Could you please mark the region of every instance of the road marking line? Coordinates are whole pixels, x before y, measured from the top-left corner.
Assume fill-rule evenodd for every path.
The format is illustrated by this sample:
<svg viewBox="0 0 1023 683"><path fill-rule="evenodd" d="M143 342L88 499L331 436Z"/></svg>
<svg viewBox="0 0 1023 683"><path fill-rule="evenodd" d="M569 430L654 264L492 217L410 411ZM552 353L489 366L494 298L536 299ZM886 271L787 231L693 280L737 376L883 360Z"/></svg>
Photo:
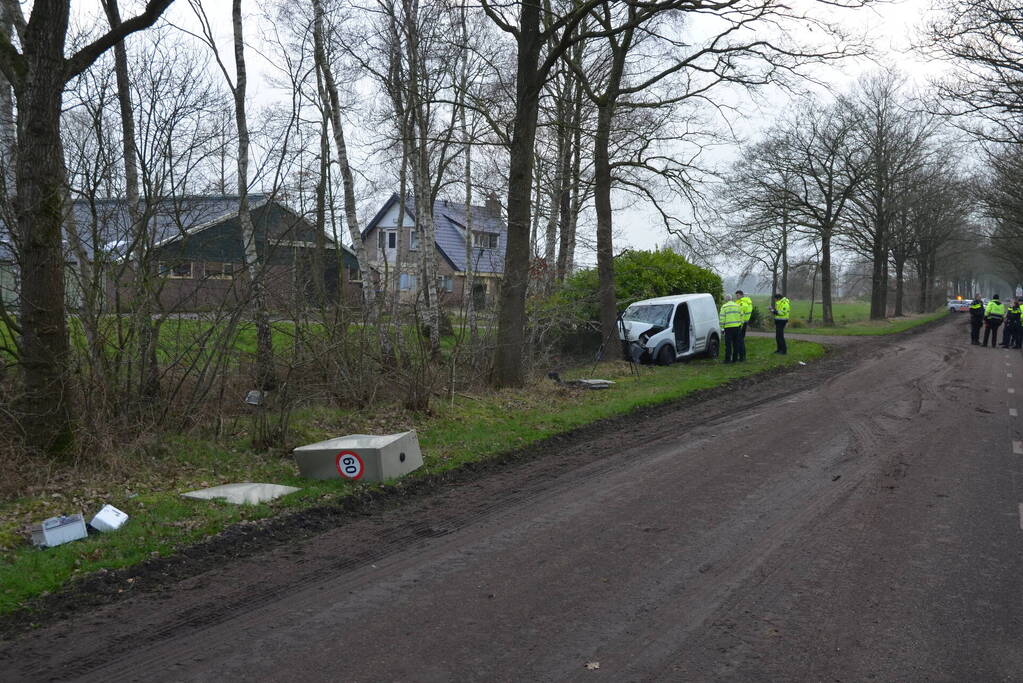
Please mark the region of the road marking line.
<svg viewBox="0 0 1023 683"><path fill-rule="evenodd" d="M1019 455L1023 455L1023 441L1013 441L1012 443L1013 449L1013 453Z"/></svg>
<svg viewBox="0 0 1023 683"><path fill-rule="evenodd" d="M1016 408L1009 408L1009 415L1012 417L1016 417L1018 416L1018 412Z"/></svg>
<svg viewBox="0 0 1023 683"><path fill-rule="evenodd" d="M1015 389L1013 388L1008 388L1007 390L1009 394L1013 394L1015 393Z"/></svg>
<svg viewBox="0 0 1023 683"><path fill-rule="evenodd" d="M1022 531L1023 529L1023 503L1019 503L1020 523L1020 527Z"/></svg>

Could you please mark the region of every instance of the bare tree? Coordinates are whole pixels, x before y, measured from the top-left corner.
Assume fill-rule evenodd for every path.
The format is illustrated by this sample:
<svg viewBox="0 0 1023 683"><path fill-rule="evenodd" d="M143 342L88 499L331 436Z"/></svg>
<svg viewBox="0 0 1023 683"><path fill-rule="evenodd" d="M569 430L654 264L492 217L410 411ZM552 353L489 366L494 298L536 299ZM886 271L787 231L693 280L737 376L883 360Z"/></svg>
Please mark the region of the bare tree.
<svg viewBox="0 0 1023 683"><path fill-rule="evenodd" d="M800 109L779 129L775 129L770 135L774 142L769 160L771 166L791 181L791 185L780 184L771 188L787 197L787 205L792 207L792 219L801 232L811 237L820 248L820 261L822 316L824 324L833 324L832 295L832 248L854 194L866 170L863 151L855 144L854 135L858 121L843 104L837 103L827 106L810 103Z"/></svg>
<svg viewBox="0 0 1023 683"><path fill-rule="evenodd" d="M354 174L349 160L347 143L341 117L341 102L332 64L328 57L325 34L323 0L312 0L314 18L313 25L314 55L316 66L323 78L323 93L327 96L323 104L328 112L334 139L334 151L342 181L343 189L345 220L359 268L363 278L362 303L365 310L369 310L373 307L372 294L369 284L369 268L366 261L356 203Z"/></svg>
<svg viewBox="0 0 1023 683"><path fill-rule="evenodd" d="M725 252L725 247L732 252L741 254L746 261L742 272L745 276L759 266L771 274L771 292L787 294L790 252L797 237L793 220L790 193L794 191L791 172L774 167L771 162L774 155L771 145L778 144L777 140L768 140L744 147L729 174L725 177L718 195L722 214L726 222L727 231L720 238L718 251Z"/></svg>
<svg viewBox="0 0 1023 683"><path fill-rule="evenodd" d="M855 111L859 123L856 136L860 146L868 152L863 160L865 166L862 181L854 194L844 235L855 250L872 261L870 319L884 319L887 314L889 272L888 267L892 247L891 240L908 194L908 184L913 176L920 173L933 156L938 119L919 110L902 93L905 83L904 78L893 71L885 71L865 77L854 92L846 100Z"/></svg>
<svg viewBox="0 0 1023 683"><path fill-rule="evenodd" d="M146 256L146 250L151 241L140 201L140 192L134 114L131 98L126 42L122 39L114 47L114 62L120 118L122 130L122 153L125 187L125 197L132 226L130 231L137 245L134 256L135 266L136 302L135 329L139 339L138 348L138 359L140 380L139 395L143 402L151 402L159 395L159 370L156 351L157 328L152 319L154 308L152 285L154 278L150 263ZM116 28L121 22L117 0L103 0L103 6L111 28Z"/></svg>
<svg viewBox="0 0 1023 683"><path fill-rule="evenodd" d="M956 118L961 126L985 139L1000 142L1023 143L1023 14L1014 0L940 0L933 14L936 18L928 22L921 48L927 55L947 60L952 72L936 82L935 110Z"/></svg>
<svg viewBox="0 0 1023 683"><path fill-rule="evenodd" d="M263 271L257 246L256 232L251 219L249 199L249 189L250 137L246 112L247 74L241 0L232 0L233 53L235 65L235 72L233 77L221 58L214 35L213 29L202 5L202 0L189 0L202 28L202 38L210 48L233 96L237 143L236 167L239 202L238 217L241 228L246 267L253 306L253 315L256 328L256 385L263 390L273 390L277 384L273 355L272 334L263 278Z"/></svg>
<svg viewBox="0 0 1023 683"><path fill-rule="evenodd" d="M0 70L13 87L17 102L18 159L16 165L16 210L21 253L21 362L24 395L21 404L27 441L35 451L58 453L67 452L74 443L72 385L69 374L69 346L64 304L62 229L64 213L65 178L60 136L61 95L67 82L89 67L97 58L129 34L152 26L173 0L150 0L141 14L121 23L68 57L64 55L70 12L70 0L47 0L34 3L27 22L17 2L4 1L5 9L11 16L20 50L11 39L0 31Z"/></svg>

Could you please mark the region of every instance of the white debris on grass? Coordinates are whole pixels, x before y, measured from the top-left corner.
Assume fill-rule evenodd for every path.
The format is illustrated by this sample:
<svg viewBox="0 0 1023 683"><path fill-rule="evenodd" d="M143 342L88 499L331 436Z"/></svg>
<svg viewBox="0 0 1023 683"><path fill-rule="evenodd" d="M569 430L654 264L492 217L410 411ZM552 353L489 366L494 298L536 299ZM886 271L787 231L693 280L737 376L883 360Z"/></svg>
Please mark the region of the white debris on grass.
<svg viewBox="0 0 1023 683"><path fill-rule="evenodd" d="M42 548L48 548L88 537L83 515L79 514L49 518L31 528L32 544Z"/></svg>
<svg viewBox="0 0 1023 683"><path fill-rule="evenodd" d="M234 504L256 504L269 501L300 490L299 488L275 484L242 482L244 483L227 484L183 493L182 497L205 500L222 499Z"/></svg>
<svg viewBox="0 0 1023 683"><path fill-rule="evenodd" d="M108 532L118 530L128 519L128 515L122 511L111 505L107 504L93 517L89 525L101 532Z"/></svg>

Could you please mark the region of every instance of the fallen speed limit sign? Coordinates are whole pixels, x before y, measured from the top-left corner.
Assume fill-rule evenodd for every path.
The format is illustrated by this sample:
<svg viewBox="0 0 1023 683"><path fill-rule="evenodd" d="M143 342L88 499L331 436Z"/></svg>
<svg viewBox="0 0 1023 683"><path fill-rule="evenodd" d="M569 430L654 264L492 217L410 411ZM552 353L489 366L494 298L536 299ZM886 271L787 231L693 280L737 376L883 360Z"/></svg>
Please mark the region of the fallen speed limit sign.
<svg viewBox="0 0 1023 683"><path fill-rule="evenodd" d="M336 455L336 467L341 477L354 480L360 479L364 472L364 464L359 455L351 451L342 451Z"/></svg>

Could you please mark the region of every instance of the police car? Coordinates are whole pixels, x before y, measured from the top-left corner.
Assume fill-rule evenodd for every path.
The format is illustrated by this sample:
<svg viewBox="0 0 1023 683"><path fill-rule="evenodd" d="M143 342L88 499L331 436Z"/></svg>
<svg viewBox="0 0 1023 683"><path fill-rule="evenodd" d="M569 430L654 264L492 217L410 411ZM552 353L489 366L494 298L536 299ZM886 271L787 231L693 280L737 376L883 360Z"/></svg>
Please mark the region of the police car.
<svg viewBox="0 0 1023 683"><path fill-rule="evenodd" d="M948 307L950 312L968 312L970 307L971 301L960 299L948 299Z"/></svg>

